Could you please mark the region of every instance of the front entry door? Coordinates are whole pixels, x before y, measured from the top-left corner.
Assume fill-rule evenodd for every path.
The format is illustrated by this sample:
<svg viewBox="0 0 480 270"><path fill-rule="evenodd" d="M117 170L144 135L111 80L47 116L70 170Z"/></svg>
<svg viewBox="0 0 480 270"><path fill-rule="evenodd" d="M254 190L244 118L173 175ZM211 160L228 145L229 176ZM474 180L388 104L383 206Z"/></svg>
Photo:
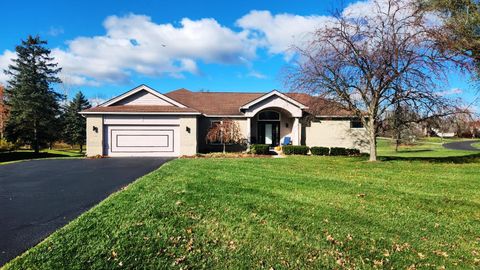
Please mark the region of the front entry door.
<svg viewBox="0 0 480 270"><path fill-rule="evenodd" d="M278 146L280 143L280 126L278 120L277 122L273 121L272 122L268 121L259 121L258 123L259 139L259 143L263 144L267 144L273 146Z"/></svg>
<svg viewBox="0 0 480 270"><path fill-rule="evenodd" d="M270 123L266 123L265 126L265 144L267 144L272 145L273 141L273 133L272 124Z"/></svg>

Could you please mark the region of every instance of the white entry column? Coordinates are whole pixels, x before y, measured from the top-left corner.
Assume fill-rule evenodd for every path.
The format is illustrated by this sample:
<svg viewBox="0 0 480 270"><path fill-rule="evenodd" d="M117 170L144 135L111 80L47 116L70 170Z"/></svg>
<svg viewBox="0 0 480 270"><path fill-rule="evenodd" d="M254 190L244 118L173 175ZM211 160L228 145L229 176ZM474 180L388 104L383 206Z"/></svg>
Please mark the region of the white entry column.
<svg viewBox="0 0 480 270"><path fill-rule="evenodd" d="M300 145L300 127L299 118L295 116L292 128L292 145Z"/></svg>
<svg viewBox="0 0 480 270"><path fill-rule="evenodd" d="M251 117L247 117L246 129L245 132L247 134L245 134L247 141L247 150L251 149L250 148L251 140Z"/></svg>

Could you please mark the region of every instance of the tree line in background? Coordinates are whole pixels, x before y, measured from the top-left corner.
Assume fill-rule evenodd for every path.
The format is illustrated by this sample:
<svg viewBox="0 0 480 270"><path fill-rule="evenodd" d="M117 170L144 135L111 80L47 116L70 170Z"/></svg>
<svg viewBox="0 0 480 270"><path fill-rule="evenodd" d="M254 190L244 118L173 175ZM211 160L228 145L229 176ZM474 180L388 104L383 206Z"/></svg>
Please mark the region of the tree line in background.
<svg viewBox="0 0 480 270"><path fill-rule="evenodd" d="M78 92L71 101L67 102L65 96L58 93L50 86L55 83L62 83L58 75L61 70L50 55L50 51L46 46L47 42L37 37L30 36L15 48L17 57L5 72L10 79L2 97L1 115L2 138L18 146L28 145L38 154L41 148L50 147L57 141L63 141L71 145L79 145L81 152L86 140L86 130L85 119L77 113L92 106L82 93Z"/></svg>

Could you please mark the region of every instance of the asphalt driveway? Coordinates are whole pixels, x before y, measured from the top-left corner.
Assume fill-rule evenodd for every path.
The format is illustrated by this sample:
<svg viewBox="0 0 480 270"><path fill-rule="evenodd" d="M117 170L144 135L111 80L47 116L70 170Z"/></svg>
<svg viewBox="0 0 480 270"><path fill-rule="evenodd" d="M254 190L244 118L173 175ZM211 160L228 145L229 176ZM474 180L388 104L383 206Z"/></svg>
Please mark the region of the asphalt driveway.
<svg viewBox="0 0 480 270"><path fill-rule="evenodd" d="M39 242L47 236L122 187L157 168L170 159L166 158L109 158L105 159L82 159L36 160L4 165L0 165L0 266Z"/></svg>
<svg viewBox="0 0 480 270"><path fill-rule="evenodd" d="M447 143L443 144L443 147L449 149L457 150L476 151L480 151L480 149L473 147L472 144L475 143L480 142L479 140L470 140L468 141L464 141Z"/></svg>

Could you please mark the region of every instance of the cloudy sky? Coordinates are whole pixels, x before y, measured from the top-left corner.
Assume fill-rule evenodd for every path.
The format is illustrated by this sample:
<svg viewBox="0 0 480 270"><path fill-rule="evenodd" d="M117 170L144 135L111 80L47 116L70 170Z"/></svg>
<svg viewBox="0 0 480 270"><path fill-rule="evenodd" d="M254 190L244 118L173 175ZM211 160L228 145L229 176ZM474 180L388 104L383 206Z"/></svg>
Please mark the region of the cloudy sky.
<svg viewBox="0 0 480 270"><path fill-rule="evenodd" d="M5 69L13 55L15 46L29 34L38 34L48 41L54 57L63 69L61 76L70 95L81 89L89 98L107 99L143 83L163 92L184 87L192 90L265 92L272 89L289 90L284 89L280 72L292 58L291 45L306 39L309 33L319 26L328 23L330 13L336 9L358 12L369 12L369 2L323 0L313 1L267 0L257 1L174 1L147 0L129 1L125 0L103 1L9 1L2 3L2 15L0 19L0 69ZM472 100L473 91L468 78L452 72L450 84L441 89L447 95L456 95ZM7 77L1 72L0 83L4 83Z"/></svg>

